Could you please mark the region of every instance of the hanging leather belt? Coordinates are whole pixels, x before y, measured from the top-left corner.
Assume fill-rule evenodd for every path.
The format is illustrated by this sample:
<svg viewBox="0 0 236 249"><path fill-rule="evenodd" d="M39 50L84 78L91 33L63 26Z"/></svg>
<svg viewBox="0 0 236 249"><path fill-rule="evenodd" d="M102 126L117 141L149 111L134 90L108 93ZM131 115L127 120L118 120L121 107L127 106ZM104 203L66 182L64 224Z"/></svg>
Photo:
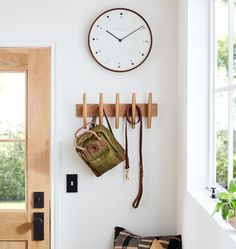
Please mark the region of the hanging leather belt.
<svg viewBox="0 0 236 249"><path fill-rule="evenodd" d="M126 126L125 130L126 156L126 167L125 165L126 173L126 179L128 179L128 175L130 166L129 165L128 146L128 123L132 124L133 125L140 123L140 127L139 146L139 188L138 193L132 204L133 208L137 208L138 207L142 196L143 190L143 167L142 148L142 139L143 135L142 126L142 113L140 107L136 105L136 110L138 114L138 120L136 121L132 121L131 116L132 105L129 105L126 112Z"/></svg>

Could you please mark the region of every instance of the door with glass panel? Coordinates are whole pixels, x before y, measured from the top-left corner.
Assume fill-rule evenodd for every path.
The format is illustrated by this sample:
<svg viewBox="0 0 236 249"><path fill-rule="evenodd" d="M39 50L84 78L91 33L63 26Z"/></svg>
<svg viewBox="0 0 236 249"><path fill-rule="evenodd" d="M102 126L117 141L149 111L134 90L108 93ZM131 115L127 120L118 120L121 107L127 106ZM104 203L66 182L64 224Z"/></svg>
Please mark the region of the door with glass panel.
<svg viewBox="0 0 236 249"><path fill-rule="evenodd" d="M50 148L50 48L0 48L0 249L49 249L50 239L49 233L50 229L49 218L50 210Z"/></svg>

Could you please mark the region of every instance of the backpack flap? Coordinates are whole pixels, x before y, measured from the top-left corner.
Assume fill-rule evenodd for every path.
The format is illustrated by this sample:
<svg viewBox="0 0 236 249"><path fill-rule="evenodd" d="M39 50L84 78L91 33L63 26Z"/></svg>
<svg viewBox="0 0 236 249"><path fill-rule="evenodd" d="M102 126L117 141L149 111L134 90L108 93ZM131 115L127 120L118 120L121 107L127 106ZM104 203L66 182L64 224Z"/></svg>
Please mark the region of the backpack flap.
<svg viewBox="0 0 236 249"><path fill-rule="evenodd" d="M92 161L96 159L108 151L108 147L105 142L101 137L97 136L97 134L93 132L93 133L90 131L86 131L88 132L85 132L77 138L76 139L75 143L76 145L76 150L86 162L90 163Z"/></svg>

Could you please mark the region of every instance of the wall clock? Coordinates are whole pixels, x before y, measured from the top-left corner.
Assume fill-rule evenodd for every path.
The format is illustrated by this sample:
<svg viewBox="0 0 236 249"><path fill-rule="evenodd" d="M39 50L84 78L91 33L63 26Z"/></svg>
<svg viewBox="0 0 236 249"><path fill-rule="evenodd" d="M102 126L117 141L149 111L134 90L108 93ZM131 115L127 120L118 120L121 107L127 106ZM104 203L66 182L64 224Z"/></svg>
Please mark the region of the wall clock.
<svg viewBox="0 0 236 249"><path fill-rule="evenodd" d="M147 58L150 53L152 46L152 35L150 27L144 18L139 14L132 10L124 8L117 8L106 11L96 18L90 29L88 38L89 48L94 59L103 67L109 70L117 72L126 72L134 69L141 65Z"/></svg>

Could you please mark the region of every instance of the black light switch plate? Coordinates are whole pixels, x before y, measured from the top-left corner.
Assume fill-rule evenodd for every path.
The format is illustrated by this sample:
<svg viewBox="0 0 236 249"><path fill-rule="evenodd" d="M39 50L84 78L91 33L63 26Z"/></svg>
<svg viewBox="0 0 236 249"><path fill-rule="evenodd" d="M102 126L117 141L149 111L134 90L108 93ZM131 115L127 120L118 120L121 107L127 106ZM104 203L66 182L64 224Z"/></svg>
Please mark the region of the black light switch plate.
<svg viewBox="0 0 236 249"><path fill-rule="evenodd" d="M77 174L68 174L66 175L67 181L67 192L78 192L78 178Z"/></svg>

